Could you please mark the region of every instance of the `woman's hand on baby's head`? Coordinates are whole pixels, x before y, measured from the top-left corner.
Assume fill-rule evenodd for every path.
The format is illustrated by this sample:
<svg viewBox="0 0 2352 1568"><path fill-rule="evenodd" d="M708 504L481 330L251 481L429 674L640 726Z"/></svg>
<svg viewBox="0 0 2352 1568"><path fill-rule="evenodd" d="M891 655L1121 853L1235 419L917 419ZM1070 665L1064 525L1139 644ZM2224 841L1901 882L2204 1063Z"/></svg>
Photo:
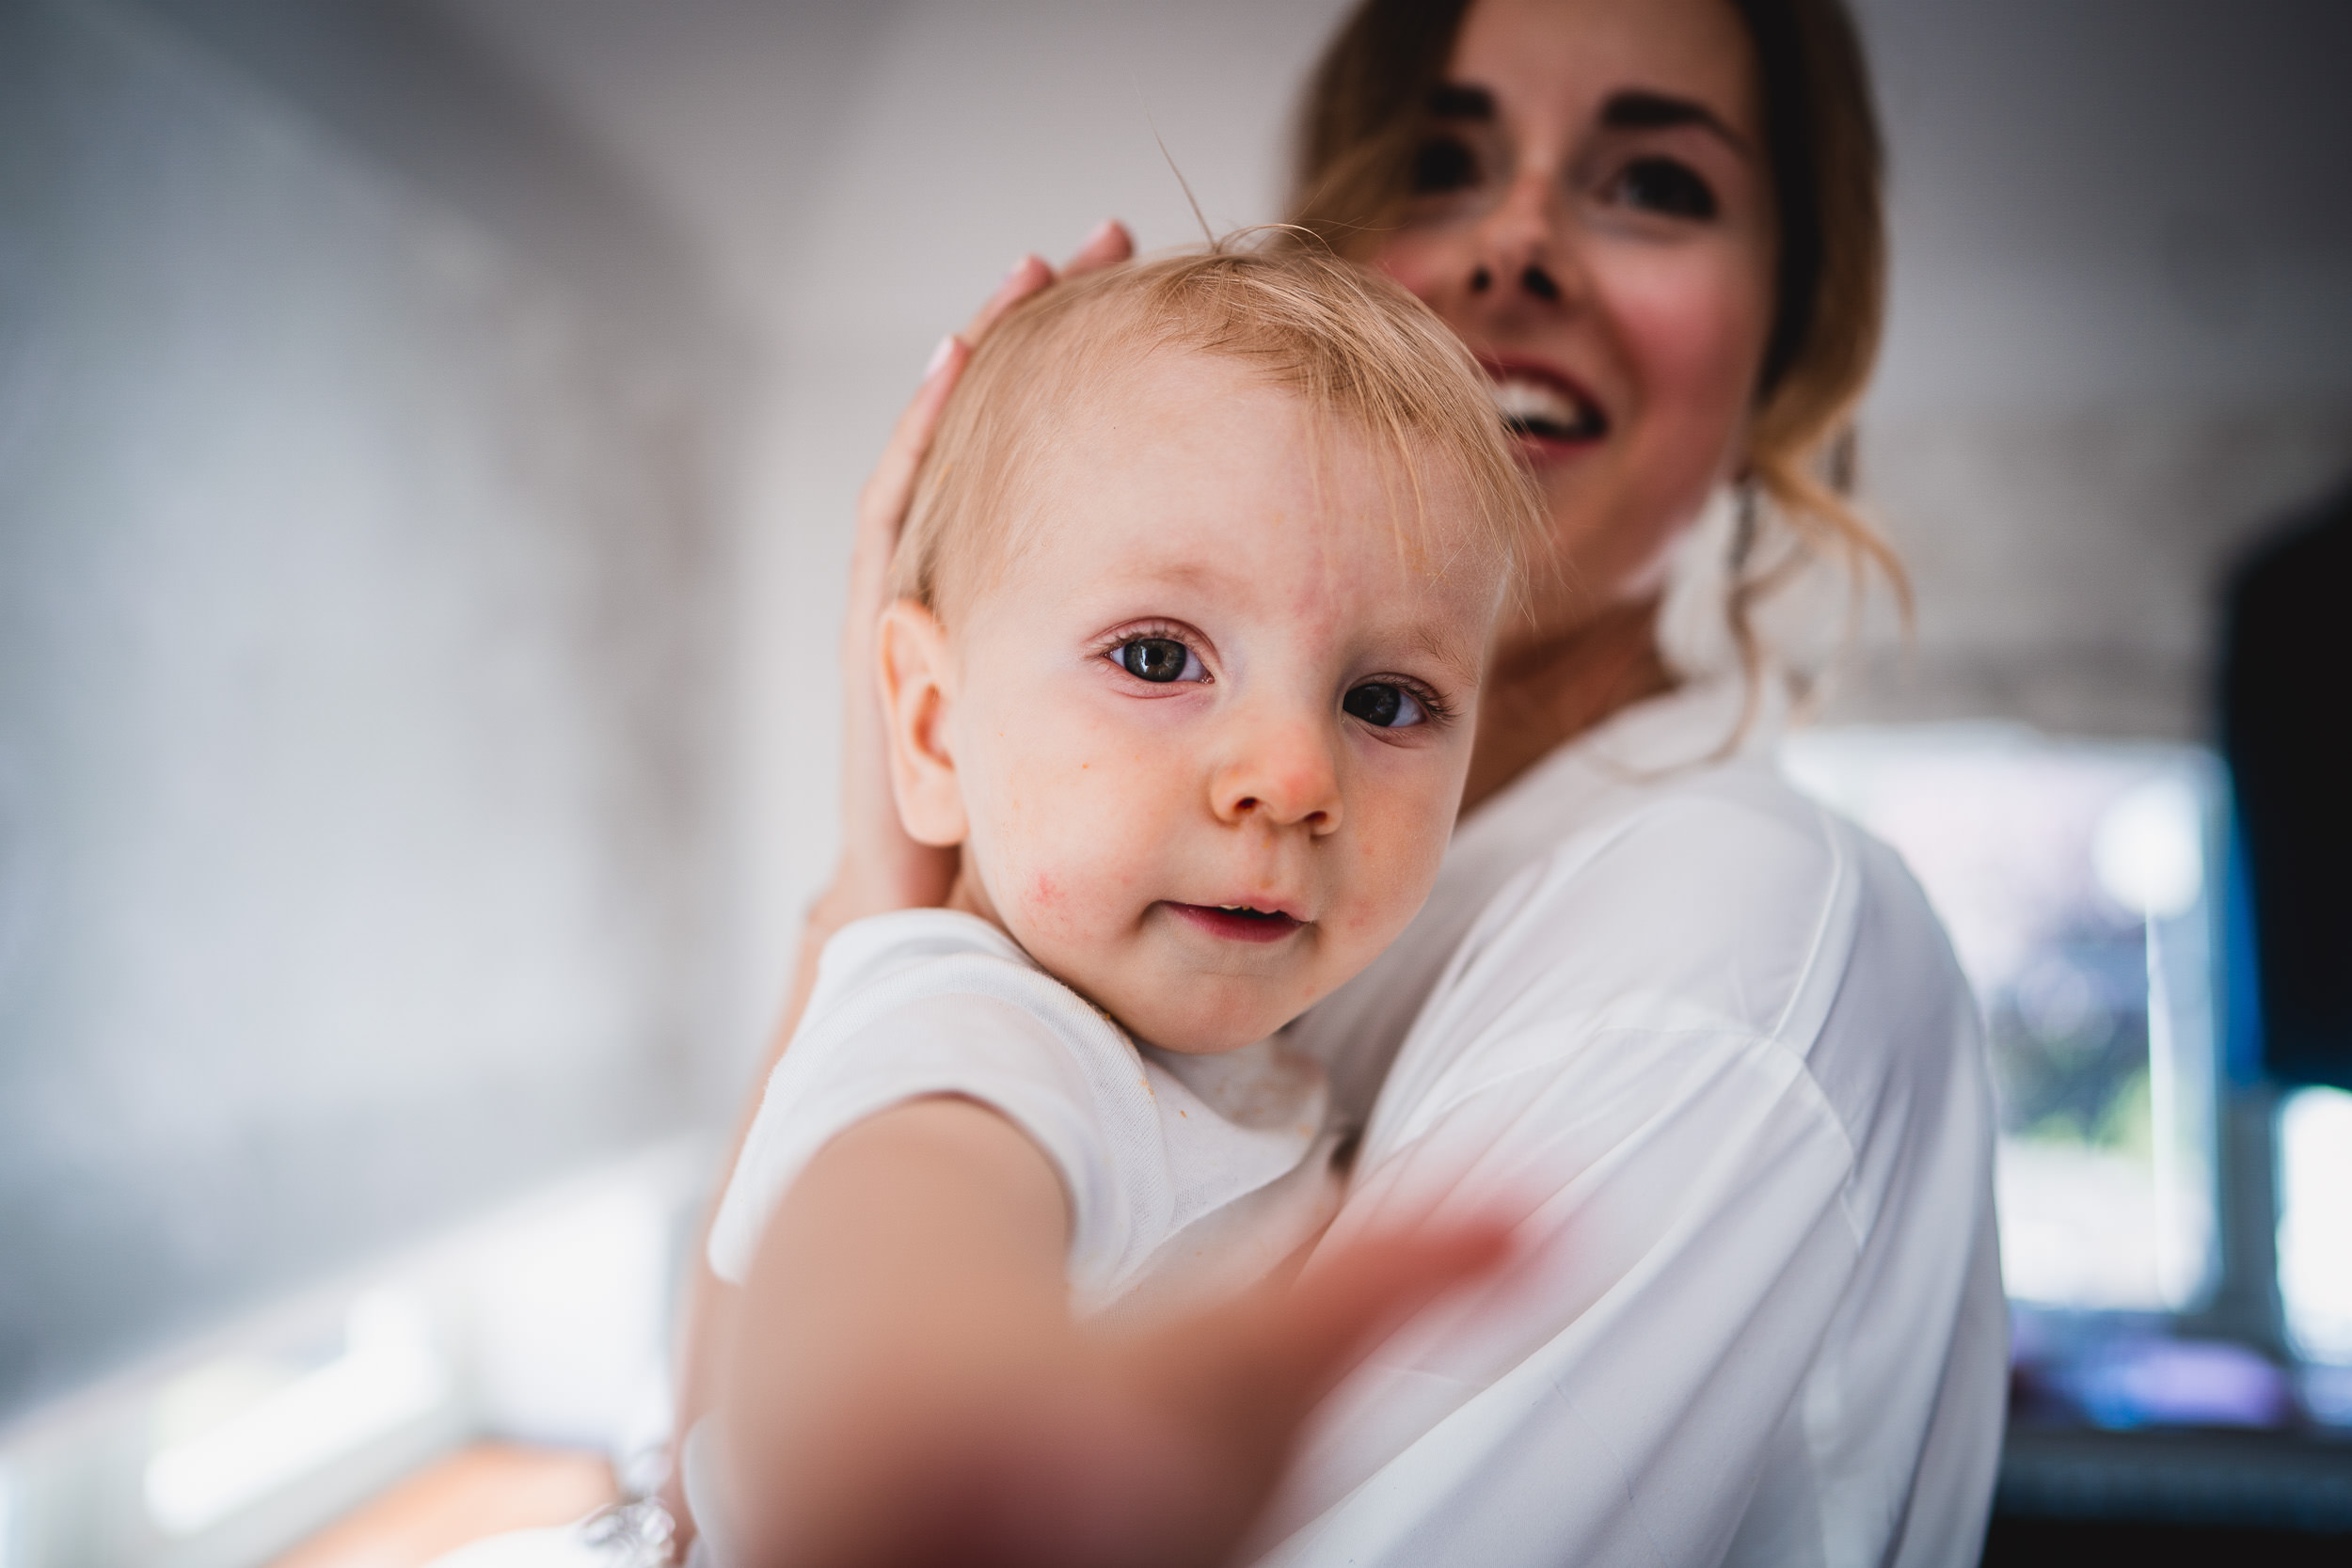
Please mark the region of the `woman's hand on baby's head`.
<svg viewBox="0 0 2352 1568"><path fill-rule="evenodd" d="M957 870L955 852L917 843L903 831L892 800L882 727L872 679L875 626L890 600L890 569L918 472L933 439L942 412L973 350L1009 311L1059 277L1082 275L1121 261L1133 254L1133 238L1117 219L1105 219L1058 272L1035 255L1022 257L959 335L942 341L914 397L901 414L858 499L841 666L846 679L842 796L844 849L834 881L815 914L824 933L866 915L944 903Z"/></svg>

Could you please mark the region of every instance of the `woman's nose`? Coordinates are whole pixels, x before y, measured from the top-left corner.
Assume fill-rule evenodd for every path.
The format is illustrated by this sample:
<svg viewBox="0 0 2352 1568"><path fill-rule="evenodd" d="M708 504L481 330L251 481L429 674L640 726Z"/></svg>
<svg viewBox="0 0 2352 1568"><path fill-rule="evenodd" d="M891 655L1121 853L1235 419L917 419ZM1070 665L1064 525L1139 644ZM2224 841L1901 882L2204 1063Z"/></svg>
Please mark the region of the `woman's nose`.
<svg viewBox="0 0 2352 1568"><path fill-rule="evenodd" d="M1470 294L1503 304L1531 300L1546 306L1558 306L1567 299L1579 272L1565 213L1552 182L1531 173L1520 176L1478 227L1467 282Z"/></svg>
<svg viewBox="0 0 2352 1568"><path fill-rule="evenodd" d="M1211 776L1212 808L1219 820L1237 826L1254 821L1279 827L1302 826L1317 838L1336 830L1342 817L1341 791L1329 724L1314 722L1300 715L1248 722L1234 737L1234 749Z"/></svg>

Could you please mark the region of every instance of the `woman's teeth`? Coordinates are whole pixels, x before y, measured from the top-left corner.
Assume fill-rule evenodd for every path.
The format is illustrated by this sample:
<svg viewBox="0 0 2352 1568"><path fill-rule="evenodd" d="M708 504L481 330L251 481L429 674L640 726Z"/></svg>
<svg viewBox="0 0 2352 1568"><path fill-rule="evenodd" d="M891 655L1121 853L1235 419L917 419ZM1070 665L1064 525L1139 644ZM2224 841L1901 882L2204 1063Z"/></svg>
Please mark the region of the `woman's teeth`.
<svg viewBox="0 0 2352 1568"><path fill-rule="evenodd" d="M1493 385L1497 409L1513 433L1562 440L1592 439L1605 433L1606 421L1597 410L1577 401L1559 388L1545 382L1513 377L1501 379Z"/></svg>

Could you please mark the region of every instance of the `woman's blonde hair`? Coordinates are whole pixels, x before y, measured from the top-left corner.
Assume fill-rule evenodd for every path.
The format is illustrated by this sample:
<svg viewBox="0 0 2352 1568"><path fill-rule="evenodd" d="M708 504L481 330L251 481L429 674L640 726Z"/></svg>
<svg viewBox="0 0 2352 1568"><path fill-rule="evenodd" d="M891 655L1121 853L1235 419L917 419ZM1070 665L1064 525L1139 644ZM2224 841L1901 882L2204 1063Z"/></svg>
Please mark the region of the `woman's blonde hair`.
<svg viewBox="0 0 2352 1568"><path fill-rule="evenodd" d="M1743 505L1727 602L1731 635L1752 676L1759 662L1752 616L1756 605L1816 556L1846 566L1857 599L1873 570L1884 578L1908 615L1909 580L1891 545L1848 500L1852 476L1851 418L1875 359L1883 320L1887 256L1882 194L1883 151L1865 56L1844 0L1725 0L1742 19L1756 50L1779 239L1772 323L1754 399L1746 456L1749 480L1771 506ZM1431 129L1431 94L1440 84L1470 0L1363 0L1333 39L1310 79L1297 122L1291 222L1341 255L1366 257L1406 215L1412 159ZM1778 521L1789 536L1779 544L1758 536L1767 521Z"/></svg>
<svg viewBox="0 0 2352 1568"><path fill-rule="evenodd" d="M1129 263L1052 285L1011 313L979 344L948 404L916 484L894 566L895 590L944 614L943 585L967 584L978 566L1017 546L1025 519L1019 500L1036 466L1060 447L1059 416L1148 372L1152 355L1170 351L1230 360L1350 426L1386 458L1383 477L1409 492L1411 505L1394 507L1400 538L1422 547L1430 569L1441 573L1463 548L1512 571L1543 526L1540 500L1500 428L1484 377L1457 337L1414 297L1385 278L1312 248L1254 248L1231 242ZM1470 515L1441 538L1427 530L1431 477L1451 479Z"/></svg>

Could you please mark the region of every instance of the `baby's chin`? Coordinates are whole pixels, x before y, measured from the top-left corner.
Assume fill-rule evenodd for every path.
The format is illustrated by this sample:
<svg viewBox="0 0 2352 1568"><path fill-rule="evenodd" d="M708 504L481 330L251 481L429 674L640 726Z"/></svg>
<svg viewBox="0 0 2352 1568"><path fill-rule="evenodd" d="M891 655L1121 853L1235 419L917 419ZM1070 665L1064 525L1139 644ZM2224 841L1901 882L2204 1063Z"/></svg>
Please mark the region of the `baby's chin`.
<svg viewBox="0 0 2352 1568"><path fill-rule="evenodd" d="M1107 1008L1137 1040L1179 1054L1219 1054L1238 1050L1268 1037L1302 1011L1304 1007L1243 1007L1218 1006L1208 1009L1136 1003L1123 1011L1115 1006ZM1213 1011L1216 1016L1203 1018L1202 1011Z"/></svg>
<svg viewBox="0 0 2352 1568"><path fill-rule="evenodd" d="M1121 985L1118 976L1103 976L1099 985L1079 988L1141 1042L1182 1054L1216 1054L1241 1049L1271 1036L1304 1011L1321 994L1265 978L1195 974L1153 977L1150 983Z"/></svg>

